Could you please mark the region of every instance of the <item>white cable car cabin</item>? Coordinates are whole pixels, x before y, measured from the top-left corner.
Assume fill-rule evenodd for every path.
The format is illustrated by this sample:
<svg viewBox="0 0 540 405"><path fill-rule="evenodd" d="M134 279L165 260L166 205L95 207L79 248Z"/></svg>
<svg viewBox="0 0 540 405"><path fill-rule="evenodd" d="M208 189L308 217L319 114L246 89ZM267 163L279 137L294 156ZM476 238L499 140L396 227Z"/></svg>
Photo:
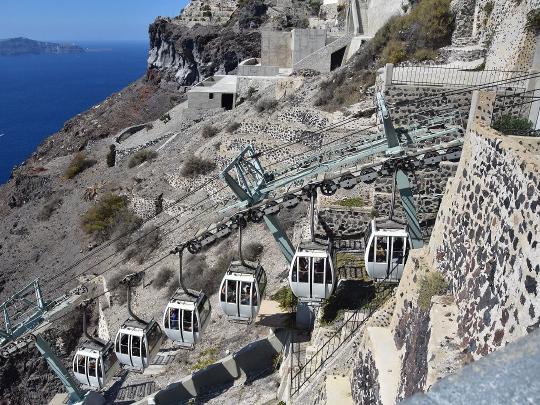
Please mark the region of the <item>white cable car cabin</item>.
<svg viewBox="0 0 540 405"><path fill-rule="evenodd" d="M164 315L163 321L164 331L169 338L182 347L191 349L200 341L202 333L210 318L211 307L209 299L202 291L197 293L187 293L180 287L172 297L167 306Z"/></svg>
<svg viewBox="0 0 540 405"><path fill-rule="evenodd" d="M149 366L156 356L161 347L163 336L159 325L155 320L151 320L148 324L138 320L128 319L121 327L116 335L115 344L115 352L119 362L128 368L142 371Z"/></svg>
<svg viewBox="0 0 540 405"><path fill-rule="evenodd" d="M229 320L251 323L257 316L266 287L267 281L266 273L260 264L253 262L246 261L243 263L240 261L234 261L231 264L222 281L220 288L220 305L223 311L227 316Z"/></svg>
<svg viewBox="0 0 540 405"><path fill-rule="evenodd" d="M95 342L87 341L79 346L73 360L72 368L75 378L84 386L100 390L109 382L119 369L119 365L117 357L114 351L113 343L110 341L104 345L100 345Z"/></svg>
<svg viewBox="0 0 540 405"><path fill-rule="evenodd" d="M407 257L410 247L409 235L406 229L406 226L390 220L373 219L370 223L365 241L366 241L365 262L368 275L375 280L382 280L396 282L401 279Z"/></svg>
<svg viewBox="0 0 540 405"><path fill-rule="evenodd" d="M299 245L292 260L289 271L289 282L292 290L296 297L308 301L321 301L329 298L333 292L336 282L336 276L330 244L326 243L325 244L314 241L303 241Z"/></svg>

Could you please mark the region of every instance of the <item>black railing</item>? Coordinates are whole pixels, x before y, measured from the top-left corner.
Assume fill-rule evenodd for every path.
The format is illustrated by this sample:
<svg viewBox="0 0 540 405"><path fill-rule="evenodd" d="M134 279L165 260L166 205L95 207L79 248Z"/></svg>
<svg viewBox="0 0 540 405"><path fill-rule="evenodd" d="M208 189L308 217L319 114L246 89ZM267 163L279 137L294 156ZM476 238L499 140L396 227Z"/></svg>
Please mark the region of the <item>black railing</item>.
<svg viewBox="0 0 540 405"><path fill-rule="evenodd" d="M375 287L382 288L381 295L377 296L365 306L353 312L350 316L343 320L341 325L336 329L326 341L304 364L300 364L300 354L299 350L295 352L294 347L291 351L290 386L290 398L294 397L304 386L327 362L369 319L391 295L395 285L381 283ZM352 325L351 329L345 329L346 335L342 336L343 329ZM293 362L296 352L297 363L296 368ZM293 371L297 368L296 372Z"/></svg>

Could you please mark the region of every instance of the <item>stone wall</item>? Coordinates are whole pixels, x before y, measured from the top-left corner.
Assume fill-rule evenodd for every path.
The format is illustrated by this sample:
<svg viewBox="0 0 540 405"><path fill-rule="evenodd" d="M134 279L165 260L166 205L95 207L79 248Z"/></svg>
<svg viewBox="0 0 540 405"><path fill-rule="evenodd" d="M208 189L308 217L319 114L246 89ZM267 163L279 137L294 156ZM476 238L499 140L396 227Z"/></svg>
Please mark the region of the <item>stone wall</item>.
<svg viewBox="0 0 540 405"><path fill-rule="evenodd" d="M485 127L476 124L469 133L456 177L449 184L429 248L431 265L450 279L459 310L457 321L462 342L475 359L483 356L537 328L540 323L540 298L537 287L540 276L540 187L540 160L511 137L504 137Z"/></svg>

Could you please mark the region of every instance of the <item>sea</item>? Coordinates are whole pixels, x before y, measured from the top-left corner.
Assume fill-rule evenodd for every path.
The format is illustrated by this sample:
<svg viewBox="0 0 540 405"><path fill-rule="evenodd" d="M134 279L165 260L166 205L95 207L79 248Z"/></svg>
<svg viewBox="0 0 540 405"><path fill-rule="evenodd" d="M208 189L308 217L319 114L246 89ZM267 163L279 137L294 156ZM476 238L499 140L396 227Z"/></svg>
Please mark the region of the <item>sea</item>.
<svg viewBox="0 0 540 405"><path fill-rule="evenodd" d="M0 56L0 185L8 180L14 166L24 161L45 138L61 129L65 121L98 103L140 77L145 73L148 48L148 42L94 42L60 41L74 43L84 48L87 52L79 54L57 54L27 55L6 57Z"/></svg>

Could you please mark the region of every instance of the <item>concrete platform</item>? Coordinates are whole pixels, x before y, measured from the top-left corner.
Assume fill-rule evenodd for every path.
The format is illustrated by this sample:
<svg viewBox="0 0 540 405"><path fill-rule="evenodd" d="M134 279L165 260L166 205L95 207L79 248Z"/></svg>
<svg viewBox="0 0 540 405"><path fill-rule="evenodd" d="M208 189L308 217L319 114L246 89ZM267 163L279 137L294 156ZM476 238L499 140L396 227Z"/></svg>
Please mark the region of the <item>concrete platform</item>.
<svg viewBox="0 0 540 405"><path fill-rule="evenodd" d="M326 404L353 405L354 403L352 398L351 387L350 382L348 377L339 376L335 375L328 375L326 379Z"/></svg>
<svg viewBox="0 0 540 405"><path fill-rule="evenodd" d="M280 308L278 301L268 300L263 300L257 317L254 324L258 325L265 326L273 328L286 328L290 327L293 319L293 314L284 310Z"/></svg>
<svg viewBox="0 0 540 405"><path fill-rule="evenodd" d="M369 327L367 331L371 342L373 355L376 366L379 373L378 377L380 388L380 394L382 405L391 405L395 403L398 391L400 374L400 365L399 354L395 345L393 337L390 328L382 327Z"/></svg>

